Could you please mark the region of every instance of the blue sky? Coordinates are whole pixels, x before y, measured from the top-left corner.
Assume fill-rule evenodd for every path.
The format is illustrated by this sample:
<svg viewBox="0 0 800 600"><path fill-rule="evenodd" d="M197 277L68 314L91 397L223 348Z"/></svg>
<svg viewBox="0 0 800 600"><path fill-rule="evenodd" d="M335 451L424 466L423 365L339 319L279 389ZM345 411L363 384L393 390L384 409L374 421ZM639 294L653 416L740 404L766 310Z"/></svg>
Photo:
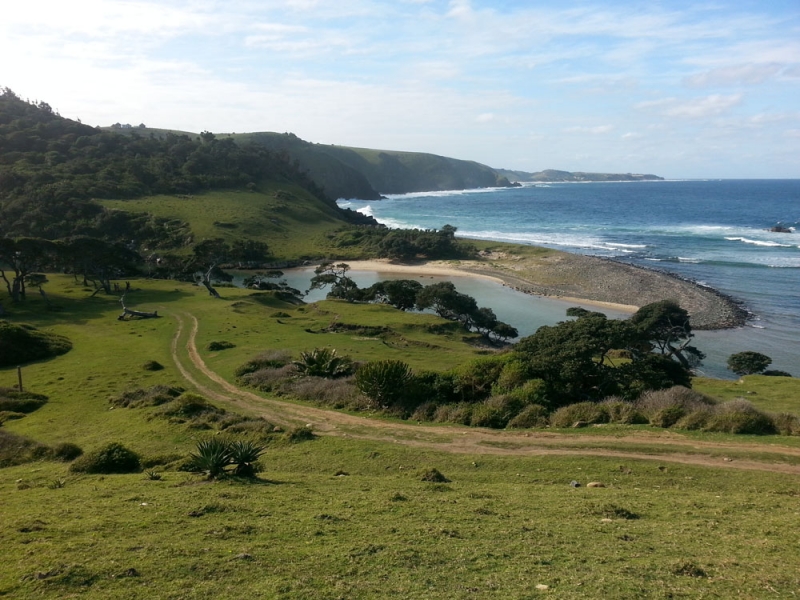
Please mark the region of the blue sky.
<svg viewBox="0 0 800 600"><path fill-rule="evenodd" d="M180 1L41 0L4 6L0 29L0 83L23 97L46 101L63 115L97 126L120 122L200 132L290 131L311 142L436 153L507 168L535 171L547 168L611 172L650 172L672 178L721 177L800 177L800 1L624 2L541 2L465 0L202 0Z"/></svg>

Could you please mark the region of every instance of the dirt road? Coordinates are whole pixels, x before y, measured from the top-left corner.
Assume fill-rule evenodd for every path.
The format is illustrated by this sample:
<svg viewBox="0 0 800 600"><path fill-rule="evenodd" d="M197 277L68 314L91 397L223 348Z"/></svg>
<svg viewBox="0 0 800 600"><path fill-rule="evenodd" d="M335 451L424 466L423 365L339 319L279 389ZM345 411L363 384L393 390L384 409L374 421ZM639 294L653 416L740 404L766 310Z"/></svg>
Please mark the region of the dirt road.
<svg viewBox="0 0 800 600"><path fill-rule="evenodd" d="M235 386L210 369L199 354L195 344L200 322L190 313L174 314L178 324L171 346L172 357L181 375L202 394L213 400L227 403L285 427L308 425L318 434L388 442L453 453L530 456L545 455L599 456L625 460L650 460L662 463L678 463L723 468L764 471L800 475L800 464L792 464L785 460L800 461L800 448L767 444L699 441L668 430L661 432L643 432L620 436L552 433L534 430L514 431L446 426L418 425L386 421L267 398Z"/></svg>

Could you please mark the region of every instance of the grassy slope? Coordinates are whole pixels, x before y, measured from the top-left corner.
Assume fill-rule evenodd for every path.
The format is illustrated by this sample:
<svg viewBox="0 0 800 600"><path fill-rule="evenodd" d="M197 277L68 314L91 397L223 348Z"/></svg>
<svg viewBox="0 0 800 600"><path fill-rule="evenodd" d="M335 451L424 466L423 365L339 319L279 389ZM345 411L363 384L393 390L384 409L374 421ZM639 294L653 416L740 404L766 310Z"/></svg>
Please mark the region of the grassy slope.
<svg viewBox="0 0 800 600"><path fill-rule="evenodd" d="M229 242L239 239L254 239L266 242L274 255L283 259L314 258L324 257L334 251L326 235L339 228L344 224L334 209L310 195L299 187L282 184L263 184L257 192L234 190L213 191L188 197L168 196L155 196L132 200L104 200L99 202L109 208L137 212L148 212L160 217L174 218L189 222L196 240L220 237ZM351 258L359 258L358 249L350 249L357 254ZM349 258L345 251L336 253Z"/></svg>
<svg viewBox="0 0 800 600"><path fill-rule="evenodd" d="M0 522L4 567L0 575L0 593L13 597L171 598L531 597L540 583L562 597L762 596L773 590L785 596L800 586L797 571L785 567L797 561L797 541L783 532L796 518L800 481L784 475L671 465L659 470L657 462L625 461L632 474L621 472L619 459L580 457L524 458L446 454L376 442L326 438L294 446L274 446L267 452L262 485L207 483L187 474L168 472L161 481L148 481L141 475L71 476L62 463L43 462L0 470L0 491L4 517ZM71 337L76 347L63 357L26 366L24 373L27 388L50 395L50 404L5 428L48 443L73 441L88 449L118 439L143 454L188 453L197 433L161 420L147 420L148 409L109 409L107 397L130 387L184 383L170 360L169 345L176 326L170 312L189 311L201 320L199 347L209 366L229 378L234 367L265 346L300 350L328 344L361 360L387 355L387 345L358 335L314 333L334 320L392 327L391 346L416 367L456 365L475 353L456 338L425 335L418 326L436 318L329 301L297 310L261 295L254 300L245 290L223 289L224 300L214 301L197 288L171 282L136 282L128 304L143 310L159 309L164 319L117 322L118 305L112 297L92 297L68 277L54 276L48 292L61 311L45 313L35 297L12 317ZM419 471L433 465L454 481L449 484L421 483ZM214 354L201 350L208 341L225 339L238 347ZM606 489L571 488L571 481L604 480ZM167 369L153 373L140 368L147 359L160 361ZM15 384L15 370L2 369L0 385ZM680 575L683 566L702 568L708 577ZM641 518L626 521L618 509L630 510ZM66 487L52 490L46 485L60 477ZM271 316L277 309L292 315L279 320ZM18 490L17 479L32 487Z"/></svg>

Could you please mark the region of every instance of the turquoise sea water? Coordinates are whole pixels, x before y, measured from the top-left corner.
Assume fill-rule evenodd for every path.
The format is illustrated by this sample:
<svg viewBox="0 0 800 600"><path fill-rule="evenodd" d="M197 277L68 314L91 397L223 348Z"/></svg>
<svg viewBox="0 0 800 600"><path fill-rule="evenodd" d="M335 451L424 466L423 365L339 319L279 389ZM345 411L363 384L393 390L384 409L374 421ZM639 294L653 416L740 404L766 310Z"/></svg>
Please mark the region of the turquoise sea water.
<svg viewBox="0 0 800 600"><path fill-rule="evenodd" d="M800 377L800 231L774 234L767 229L777 224L800 230L800 180L725 180L531 185L519 188L409 194L378 201L340 200L340 204L370 215L392 227L438 228L446 224L455 226L462 237L535 244L580 253L608 257L642 266L669 271L714 288L742 302L754 316L745 327L734 330L697 333L697 344L708 356L701 369L711 376L732 377L723 364L730 353L746 350L760 351L774 358L772 368L786 370ZM510 292L472 292L481 305L491 306L500 318L528 333L536 326L564 319L542 304Z"/></svg>

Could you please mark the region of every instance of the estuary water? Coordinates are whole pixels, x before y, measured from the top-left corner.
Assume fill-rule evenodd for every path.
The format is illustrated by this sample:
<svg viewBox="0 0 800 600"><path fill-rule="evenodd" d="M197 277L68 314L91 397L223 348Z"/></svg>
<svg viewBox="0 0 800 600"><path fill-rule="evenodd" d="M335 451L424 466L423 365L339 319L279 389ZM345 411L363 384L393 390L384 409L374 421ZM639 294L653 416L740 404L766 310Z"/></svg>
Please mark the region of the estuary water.
<svg viewBox="0 0 800 600"><path fill-rule="evenodd" d="M610 183L555 183L528 185L524 187L394 195L379 201L339 200L339 204L370 215L390 227L439 228L446 224L456 226L460 237L531 244L579 253L607 257L641 266L672 272L716 289L742 302L753 316L746 326L735 330L697 332L696 343L708 356L700 370L713 377L734 377L724 366L728 355L745 350L761 351L773 358L772 368L800 374L800 180L694 180ZM479 290L474 294L480 305L491 306L499 318L519 328L524 335L537 325L564 320L543 303L520 298L521 294L504 294L493 303ZM776 225L792 230L789 234L768 231Z"/></svg>

